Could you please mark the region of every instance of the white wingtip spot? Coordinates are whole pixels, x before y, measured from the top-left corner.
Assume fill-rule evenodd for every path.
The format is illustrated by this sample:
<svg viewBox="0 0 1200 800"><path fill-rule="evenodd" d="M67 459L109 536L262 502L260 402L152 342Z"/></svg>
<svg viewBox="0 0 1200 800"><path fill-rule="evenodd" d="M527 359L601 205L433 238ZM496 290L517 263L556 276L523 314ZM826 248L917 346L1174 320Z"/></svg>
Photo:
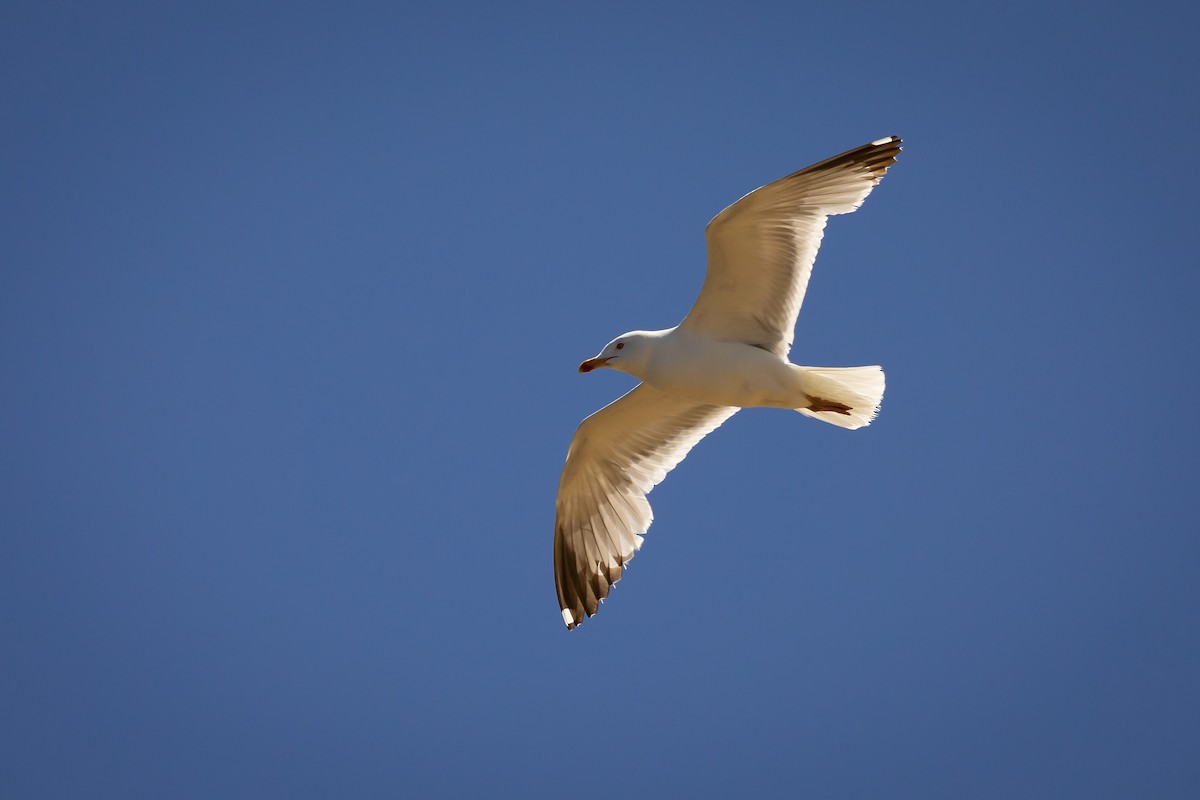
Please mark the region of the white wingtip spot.
<svg viewBox="0 0 1200 800"><path fill-rule="evenodd" d="M561 613L565 624L569 627L574 623L573 613L568 609L562 609Z"/></svg>
<svg viewBox="0 0 1200 800"><path fill-rule="evenodd" d="M884 138L876 140L871 142L871 145L875 146L879 146L890 143L895 140L896 137L892 136L889 136Z"/></svg>

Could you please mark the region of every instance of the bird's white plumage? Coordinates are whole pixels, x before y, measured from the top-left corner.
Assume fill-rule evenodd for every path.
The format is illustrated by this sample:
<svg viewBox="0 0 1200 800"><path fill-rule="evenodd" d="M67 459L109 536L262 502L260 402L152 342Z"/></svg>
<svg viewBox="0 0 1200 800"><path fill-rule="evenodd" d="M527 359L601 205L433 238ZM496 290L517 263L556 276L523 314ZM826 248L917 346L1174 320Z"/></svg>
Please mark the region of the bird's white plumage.
<svg viewBox="0 0 1200 800"><path fill-rule="evenodd" d="M582 364L581 372L604 366L631 373L644 383L582 422L568 451L557 498L554 561L559 604L569 629L594 614L639 547L653 517L646 495L702 438L743 407L760 406L792 409L847 428L863 427L875 416L885 385L880 368L803 368L787 362L794 327L828 216L856 210L901 150L899 137L888 137L827 160L750 193L717 215L707 227L708 271L700 296L684 321L674 330L628 333L610 342L600 355Z"/></svg>

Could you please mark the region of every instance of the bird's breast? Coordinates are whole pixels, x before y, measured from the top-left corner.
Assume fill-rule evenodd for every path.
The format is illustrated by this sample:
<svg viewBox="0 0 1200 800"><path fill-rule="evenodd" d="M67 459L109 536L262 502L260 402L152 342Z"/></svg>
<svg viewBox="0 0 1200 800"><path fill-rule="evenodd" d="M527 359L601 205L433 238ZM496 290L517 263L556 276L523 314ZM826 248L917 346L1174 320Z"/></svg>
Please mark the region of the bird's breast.
<svg viewBox="0 0 1200 800"><path fill-rule="evenodd" d="M743 343L725 342L688 337L682 341L666 342L651 363L645 379L659 389L676 392L701 402L728 406L794 408L802 403L795 402L799 391L792 369L784 360L769 352Z"/></svg>

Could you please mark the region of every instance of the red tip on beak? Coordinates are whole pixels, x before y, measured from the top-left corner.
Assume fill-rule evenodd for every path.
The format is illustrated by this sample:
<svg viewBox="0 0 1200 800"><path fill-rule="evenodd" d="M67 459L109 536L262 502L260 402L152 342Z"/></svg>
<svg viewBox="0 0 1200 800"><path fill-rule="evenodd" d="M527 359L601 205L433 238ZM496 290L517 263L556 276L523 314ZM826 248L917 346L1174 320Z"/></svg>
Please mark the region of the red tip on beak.
<svg viewBox="0 0 1200 800"><path fill-rule="evenodd" d="M603 357L605 358L596 357L585 361L580 364L578 370L581 373L586 373L598 368L605 366L607 362L611 360L611 357Z"/></svg>

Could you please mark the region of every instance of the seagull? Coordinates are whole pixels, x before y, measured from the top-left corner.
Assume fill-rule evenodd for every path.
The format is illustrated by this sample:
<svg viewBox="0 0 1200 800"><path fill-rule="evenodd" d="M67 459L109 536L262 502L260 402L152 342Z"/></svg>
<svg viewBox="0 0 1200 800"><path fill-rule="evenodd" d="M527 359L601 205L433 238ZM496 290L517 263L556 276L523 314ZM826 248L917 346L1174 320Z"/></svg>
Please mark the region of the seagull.
<svg viewBox="0 0 1200 800"><path fill-rule="evenodd" d="M607 343L598 355L579 364L580 374L607 367L639 378L639 385L581 422L570 445L557 494L553 565L562 620L570 630L594 615L641 545L654 516L646 495L706 436L743 407L784 408L849 430L867 426L877 414L886 383L880 366L836 368L798 366L788 361L795 324L828 217L856 211L901 151L901 138L892 135L853 149L754 190L719 213L706 227L708 260L706 277L696 302L680 325L664 330L627 332Z"/></svg>

